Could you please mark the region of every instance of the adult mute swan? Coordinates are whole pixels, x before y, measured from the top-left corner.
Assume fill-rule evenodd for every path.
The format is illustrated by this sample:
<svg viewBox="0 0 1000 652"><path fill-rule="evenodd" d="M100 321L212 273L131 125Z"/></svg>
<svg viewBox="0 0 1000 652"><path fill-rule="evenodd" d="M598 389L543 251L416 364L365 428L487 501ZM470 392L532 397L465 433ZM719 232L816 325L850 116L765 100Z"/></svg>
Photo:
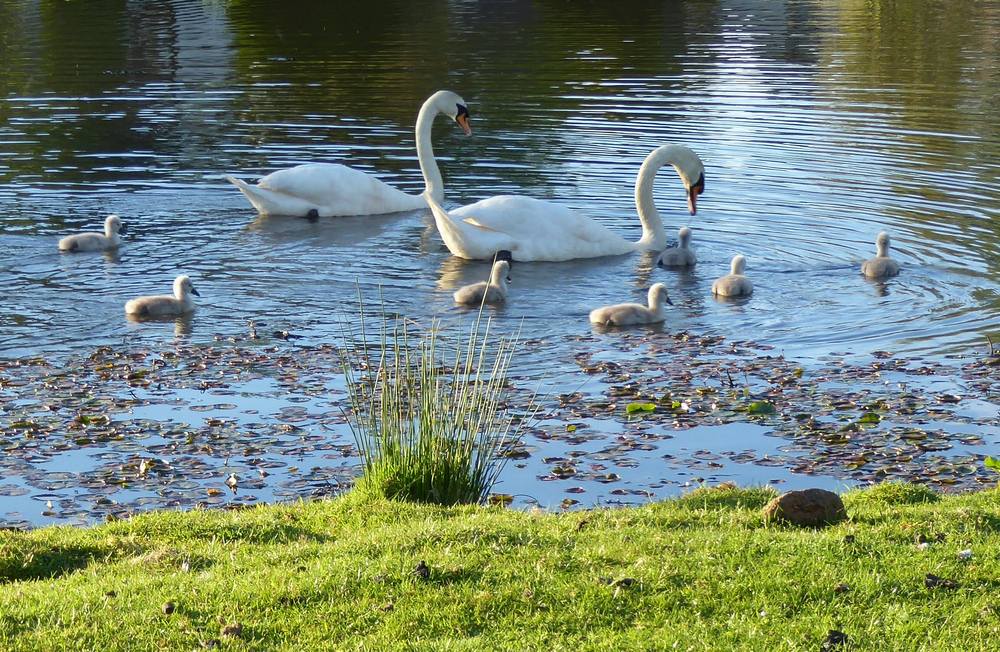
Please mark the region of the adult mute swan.
<svg viewBox="0 0 1000 652"><path fill-rule="evenodd" d="M884 278L898 275L899 270L899 266L893 259L889 257L890 237L886 232L880 232L876 239L877 254L875 258L869 259L863 262L861 268L862 273L868 278Z"/></svg>
<svg viewBox="0 0 1000 652"><path fill-rule="evenodd" d="M661 283L656 283L648 290L648 306L636 303L626 303L602 307L592 310L589 315L590 322L601 325L623 326L656 323L665 321L664 304L674 305L668 295L666 286Z"/></svg>
<svg viewBox="0 0 1000 652"><path fill-rule="evenodd" d="M434 197L428 200L439 232L451 254L468 259L490 259L497 250L509 249L515 261L562 261L574 259L625 254L633 251L658 250L665 248L666 235L652 196L652 184L657 171L666 164L672 165L678 173L687 191L690 214L696 213L696 197L704 191L704 168L699 156L683 145L665 145L654 150L646 158L639 170L635 188L635 199L643 234L638 242L630 242L598 223L562 205L521 196L496 196L447 212Z"/></svg>
<svg viewBox="0 0 1000 652"><path fill-rule="evenodd" d="M117 248L120 243L119 232L125 230L119 216L112 214L107 217L104 224L105 233L87 232L64 237L57 243L60 251L80 252L101 251Z"/></svg>
<svg viewBox="0 0 1000 652"><path fill-rule="evenodd" d="M179 275L173 283L173 295L142 296L128 301L125 305L125 313L131 317L140 318L151 318L176 316L191 312L196 308L190 295L200 296L187 275Z"/></svg>
<svg viewBox="0 0 1000 652"><path fill-rule="evenodd" d="M691 229L685 226L680 228L678 232L678 246L667 249L662 252L657 261L658 267L689 267L696 264L696 255L689 247L691 236Z"/></svg>
<svg viewBox="0 0 1000 652"><path fill-rule="evenodd" d="M453 297L456 303L474 306L478 306L484 303L494 305L504 303L507 297L507 283L511 280L509 276L510 264L507 260L497 260L493 265L489 281L469 285L462 287L454 293Z"/></svg>
<svg viewBox="0 0 1000 652"><path fill-rule="evenodd" d="M307 216L312 210L320 217L378 214L420 209L427 207L425 197L432 196L443 202L443 181L434 156L431 140L432 124L437 114L444 114L455 120L467 136L471 134L468 109L464 100L455 93L442 90L431 95L423 104L418 114L415 130L418 159L425 183L425 191L413 196L395 188L368 174L340 164L312 163L274 172L260 179L256 185L250 185L231 176L225 177L243 193L260 214Z"/></svg>
<svg viewBox="0 0 1000 652"><path fill-rule="evenodd" d="M746 263L746 258L742 255L736 255L731 262L731 273L717 279L713 282L712 289L712 294L726 297L747 296L753 293L753 284L744 274Z"/></svg>

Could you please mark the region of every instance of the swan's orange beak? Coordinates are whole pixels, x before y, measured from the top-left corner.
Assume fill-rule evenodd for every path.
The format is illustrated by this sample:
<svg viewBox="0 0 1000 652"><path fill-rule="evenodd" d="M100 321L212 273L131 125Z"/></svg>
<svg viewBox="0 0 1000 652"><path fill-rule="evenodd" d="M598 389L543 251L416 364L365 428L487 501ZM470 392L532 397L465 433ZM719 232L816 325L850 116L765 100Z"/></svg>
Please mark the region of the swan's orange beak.
<svg viewBox="0 0 1000 652"><path fill-rule="evenodd" d="M456 116L455 120L463 130L463 131L466 136L469 136L473 133L469 124L469 118L467 113L461 113Z"/></svg>
<svg viewBox="0 0 1000 652"><path fill-rule="evenodd" d="M702 174L699 178L698 182L688 188L688 205L690 214L695 216L697 208L697 196L704 192L705 185L704 174Z"/></svg>

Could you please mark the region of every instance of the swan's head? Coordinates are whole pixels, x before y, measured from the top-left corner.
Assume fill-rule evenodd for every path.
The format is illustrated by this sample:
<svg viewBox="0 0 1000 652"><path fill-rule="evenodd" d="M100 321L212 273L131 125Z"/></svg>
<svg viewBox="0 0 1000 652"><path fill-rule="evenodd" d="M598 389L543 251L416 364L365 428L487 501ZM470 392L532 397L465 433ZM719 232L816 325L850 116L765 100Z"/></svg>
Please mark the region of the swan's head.
<svg viewBox="0 0 1000 652"><path fill-rule="evenodd" d="M656 170L663 165L670 164L675 168L685 187L687 194L689 211L692 215L696 214L697 205L697 197L704 192L705 187L704 166L699 156L691 149L683 145L671 144L661 146L653 150L646 158L640 169L640 180L647 174L646 170ZM637 182L637 202L639 195L639 191Z"/></svg>
<svg viewBox="0 0 1000 652"><path fill-rule="evenodd" d="M877 235L876 242L877 249L880 256L887 256L890 244L890 237L888 233L883 231Z"/></svg>
<svg viewBox="0 0 1000 652"><path fill-rule="evenodd" d="M662 283L656 283L648 290L648 300L650 307L655 308L661 307L664 304L674 305L668 295L667 287Z"/></svg>
<svg viewBox="0 0 1000 652"><path fill-rule="evenodd" d="M732 259L731 264L731 274L736 275L743 275L745 270L746 264L746 258L742 255L737 255Z"/></svg>
<svg viewBox="0 0 1000 652"><path fill-rule="evenodd" d="M195 289L191 280L187 275L180 275L175 280L173 286L174 296L179 299L182 299L191 293L196 296L200 296L200 293Z"/></svg>
<svg viewBox="0 0 1000 652"><path fill-rule="evenodd" d="M125 232L125 228L118 215L112 214L106 218L104 225L106 235L110 236L114 234Z"/></svg>
<svg viewBox="0 0 1000 652"><path fill-rule="evenodd" d="M687 247L690 241L691 235L691 229L685 226L680 228L678 232L678 236L679 246L683 248Z"/></svg>
<svg viewBox="0 0 1000 652"><path fill-rule="evenodd" d="M437 91L430 99L437 111L452 118L462 129L466 136L471 135L472 131L469 122L469 112L467 104L460 96L453 92L449 91Z"/></svg>
<svg viewBox="0 0 1000 652"><path fill-rule="evenodd" d="M512 252L509 250L498 250L495 255L494 261L507 261L511 267L513 263Z"/></svg>

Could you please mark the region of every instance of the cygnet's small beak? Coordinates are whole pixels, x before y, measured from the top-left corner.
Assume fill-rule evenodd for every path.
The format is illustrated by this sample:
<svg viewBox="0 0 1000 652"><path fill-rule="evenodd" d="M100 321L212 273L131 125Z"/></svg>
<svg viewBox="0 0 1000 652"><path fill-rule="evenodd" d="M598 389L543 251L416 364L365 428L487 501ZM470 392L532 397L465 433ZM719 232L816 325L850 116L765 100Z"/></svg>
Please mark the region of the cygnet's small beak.
<svg viewBox="0 0 1000 652"><path fill-rule="evenodd" d="M118 231L119 234L126 234L128 230L128 226L124 223L120 223Z"/></svg>
<svg viewBox="0 0 1000 652"><path fill-rule="evenodd" d="M508 275L506 279L508 283L510 283L512 282L512 278L509 276Z"/></svg>
<svg viewBox="0 0 1000 652"><path fill-rule="evenodd" d="M666 298L665 296L665 303L672 306L673 305L674 305L668 295Z"/></svg>
<svg viewBox="0 0 1000 652"><path fill-rule="evenodd" d="M200 296L200 294L197 289L192 286L191 289L191 293L197 296Z"/></svg>

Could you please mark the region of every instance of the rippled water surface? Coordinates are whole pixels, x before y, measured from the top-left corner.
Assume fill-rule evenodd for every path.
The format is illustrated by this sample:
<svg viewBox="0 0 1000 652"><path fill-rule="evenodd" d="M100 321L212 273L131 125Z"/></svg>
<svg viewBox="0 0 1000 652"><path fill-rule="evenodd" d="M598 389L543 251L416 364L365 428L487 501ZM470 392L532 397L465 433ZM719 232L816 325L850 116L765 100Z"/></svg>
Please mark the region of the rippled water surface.
<svg viewBox="0 0 1000 652"><path fill-rule="evenodd" d="M672 172L659 175L655 195L669 232L689 223L700 262L691 274L665 272L644 255L515 267L511 301L497 317L543 343L545 352L520 362L521 373L542 380L570 374L576 336L590 333L586 312L608 302L641 299L651 282L666 282L675 303L665 328L760 342L808 363L837 352L864 355L879 349L928 356L981 354L987 333L1000 340L1000 186L1000 9L995 2L784 1L563 3L559 2L381 2L377 12L326 2L196 1L71 3L13 1L0 7L0 357L64 357L123 342L155 347L245 332L250 319L263 331L289 330L307 346L337 340L340 315L351 314L359 291L417 319L439 316L447 324L465 324L470 315L452 304L451 291L488 274L486 263L461 261L448 254L427 212L322 220L259 217L223 175L252 179L289 165L314 161L345 162L414 193L422 189L412 133L417 108L431 92L446 87L464 96L472 112L472 138L440 118L432 136L452 207L504 192L559 200L634 240L640 235L632 188L642 158L658 144L685 143L705 161L707 187L696 217L687 216L682 186ZM123 302L137 294L167 292L175 274L190 273L203 296L189 322L131 324L122 315ZM98 227L107 213L119 213L130 229L118 254L59 255L54 244L64 234ZM757 293L747 303L716 303L708 289L735 253L745 253ZM890 231L903 273L886 283L867 282L857 273L879 230Z"/></svg>

